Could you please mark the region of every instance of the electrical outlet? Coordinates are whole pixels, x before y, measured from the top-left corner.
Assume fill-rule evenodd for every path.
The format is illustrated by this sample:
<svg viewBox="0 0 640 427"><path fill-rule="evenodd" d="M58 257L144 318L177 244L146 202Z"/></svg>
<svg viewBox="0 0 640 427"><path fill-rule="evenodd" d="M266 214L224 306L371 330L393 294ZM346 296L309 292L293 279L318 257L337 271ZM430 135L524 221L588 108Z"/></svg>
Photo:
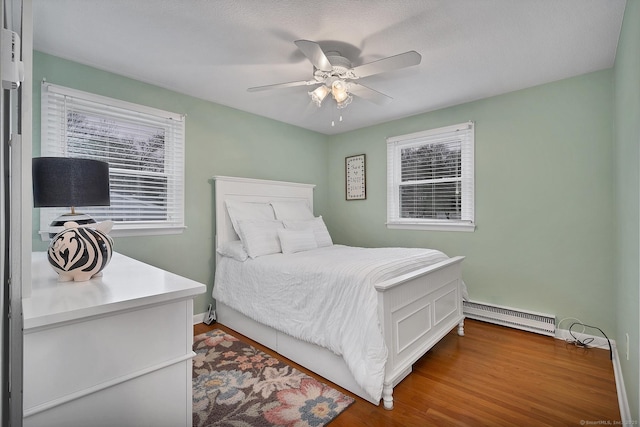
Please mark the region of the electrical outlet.
<svg viewBox="0 0 640 427"><path fill-rule="evenodd" d="M630 341L629 334L627 333L625 333L626 339L626 360L630 360Z"/></svg>

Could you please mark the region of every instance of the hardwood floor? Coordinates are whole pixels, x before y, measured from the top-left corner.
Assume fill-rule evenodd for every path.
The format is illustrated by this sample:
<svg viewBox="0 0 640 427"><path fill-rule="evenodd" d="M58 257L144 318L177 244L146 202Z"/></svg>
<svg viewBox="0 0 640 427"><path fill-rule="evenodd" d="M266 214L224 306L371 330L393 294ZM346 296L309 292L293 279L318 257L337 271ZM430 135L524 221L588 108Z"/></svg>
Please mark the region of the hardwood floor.
<svg viewBox="0 0 640 427"><path fill-rule="evenodd" d="M390 412L359 398L258 344L220 324L194 326L194 334L217 328L222 329L266 352L288 362L302 371L354 397L357 401L331 423L331 427L422 426L565 426L614 424L620 417L612 364L607 350L578 348L561 340L472 320L465 320L465 337L460 337L453 331L415 364L412 373L394 389L394 409Z"/></svg>

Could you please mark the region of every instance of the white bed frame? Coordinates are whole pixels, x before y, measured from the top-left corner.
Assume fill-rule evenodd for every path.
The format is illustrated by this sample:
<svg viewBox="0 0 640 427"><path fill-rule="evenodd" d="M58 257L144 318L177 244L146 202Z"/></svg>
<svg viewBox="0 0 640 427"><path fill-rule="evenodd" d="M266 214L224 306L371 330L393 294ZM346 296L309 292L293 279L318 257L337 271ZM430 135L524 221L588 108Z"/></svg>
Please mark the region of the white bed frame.
<svg viewBox="0 0 640 427"><path fill-rule="evenodd" d="M446 335L457 326L459 335L464 335L464 325L461 271L461 261L465 258L458 256L375 285L378 295L378 313L388 353L382 397L386 409L393 409L393 388L411 372L413 364ZM255 321L217 301L216 309L218 321L228 327L258 342L370 402L376 405L380 403L371 398L356 382L341 356L319 346L299 340ZM307 200L313 210L313 189L316 185L220 176L214 176L215 198L216 247L223 242L239 239L232 226L224 201L230 199L242 201L265 202L281 200Z"/></svg>

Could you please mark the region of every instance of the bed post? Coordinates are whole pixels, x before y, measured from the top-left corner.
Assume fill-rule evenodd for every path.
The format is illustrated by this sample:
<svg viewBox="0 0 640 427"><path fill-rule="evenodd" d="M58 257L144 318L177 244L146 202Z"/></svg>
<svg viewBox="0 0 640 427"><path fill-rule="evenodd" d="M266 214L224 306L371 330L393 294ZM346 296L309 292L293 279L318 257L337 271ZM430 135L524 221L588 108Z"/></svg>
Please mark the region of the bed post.
<svg viewBox="0 0 640 427"><path fill-rule="evenodd" d="M393 383L391 382L384 382L382 393L382 394L384 409L388 410L392 410L393 408Z"/></svg>
<svg viewBox="0 0 640 427"><path fill-rule="evenodd" d="M464 316L460 322L459 321L457 332L459 336L464 336Z"/></svg>

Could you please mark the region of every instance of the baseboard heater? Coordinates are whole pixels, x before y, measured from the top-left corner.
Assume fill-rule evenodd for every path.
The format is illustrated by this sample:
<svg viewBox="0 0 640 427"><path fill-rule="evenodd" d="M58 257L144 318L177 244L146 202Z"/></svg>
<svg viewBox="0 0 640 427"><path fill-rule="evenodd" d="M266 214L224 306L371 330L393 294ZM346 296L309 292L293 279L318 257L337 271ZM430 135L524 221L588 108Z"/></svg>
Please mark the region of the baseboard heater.
<svg viewBox="0 0 640 427"><path fill-rule="evenodd" d="M463 314L468 318L487 322L550 336L555 336L556 318L552 315L529 312L521 310L482 303L467 301L463 301Z"/></svg>

